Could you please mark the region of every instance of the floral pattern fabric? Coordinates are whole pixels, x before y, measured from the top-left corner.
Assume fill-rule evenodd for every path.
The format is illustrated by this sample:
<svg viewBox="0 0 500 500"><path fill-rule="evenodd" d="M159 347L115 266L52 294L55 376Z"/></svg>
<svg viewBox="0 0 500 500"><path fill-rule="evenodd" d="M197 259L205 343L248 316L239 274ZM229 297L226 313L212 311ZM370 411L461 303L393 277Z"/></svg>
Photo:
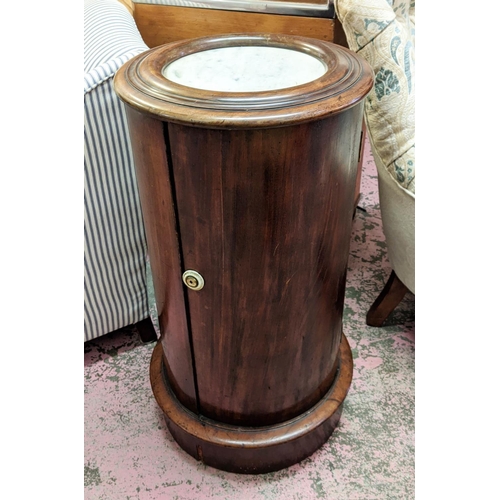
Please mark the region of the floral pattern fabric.
<svg viewBox="0 0 500 500"><path fill-rule="evenodd" d="M415 0L335 0L336 13L344 29L350 49L365 59L372 67L375 79L373 87L365 100L365 117L370 133L372 144L390 174L402 187L415 195L415 50Z"/></svg>

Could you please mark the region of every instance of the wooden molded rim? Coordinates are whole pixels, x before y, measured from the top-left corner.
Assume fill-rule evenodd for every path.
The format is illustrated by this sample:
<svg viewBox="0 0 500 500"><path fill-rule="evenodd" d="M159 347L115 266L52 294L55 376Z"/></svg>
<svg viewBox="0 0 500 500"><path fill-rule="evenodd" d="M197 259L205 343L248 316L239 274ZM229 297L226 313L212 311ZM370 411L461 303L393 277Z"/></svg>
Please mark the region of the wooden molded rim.
<svg viewBox="0 0 500 500"><path fill-rule="evenodd" d="M153 392L156 400L167 419L173 422L183 432L202 441L225 448L252 449L261 449L265 450L287 442L301 439L314 432L329 420L339 411L346 396L352 379L353 367L352 354L346 338L343 334L339 352L340 359L338 375L329 391L319 402L306 412L288 421L265 427L240 427L217 422L195 414L186 409L174 396L164 376L163 363L163 350L161 342L157 343L152 355L150 369L150 377Z"/></svg>
<svg viewBox="0 0 500 500"><path fill-rule="evenodd" d="M343 111L359 103L373 86L373 73L367 62L348 49L332 43L297 36L269 34L232 34L179 41L154 48L138 55L123 65L115 75L114 88L119 97L130 106L166 121L211 128L251 128L284 126L323 118ZM169 80L163 75L163 70L167 65L180 58L200 51L233 46L264 46L290 49L302 52L321 60L326 68L326 73L317 79L298 86L268 91L250 92L219 92L188 87Z"/></svg>

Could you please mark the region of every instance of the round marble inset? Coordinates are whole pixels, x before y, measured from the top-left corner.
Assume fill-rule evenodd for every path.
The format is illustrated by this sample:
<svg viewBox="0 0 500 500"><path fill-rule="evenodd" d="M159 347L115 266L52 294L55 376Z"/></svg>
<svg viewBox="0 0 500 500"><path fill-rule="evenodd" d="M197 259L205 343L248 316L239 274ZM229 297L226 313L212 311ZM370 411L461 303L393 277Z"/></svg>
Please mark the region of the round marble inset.
<svg viewBox="0 0 500 500"><path fill-rule="evenodd" d="M276 47L258 46L238 46L212 49L194 53L180 58L167 65L161 73L170 81L189 87L205 90L228 92L246 92L267 91L297 86L310 82L324 75L327 70L326 65L317 58L300 51Z"/></svg>

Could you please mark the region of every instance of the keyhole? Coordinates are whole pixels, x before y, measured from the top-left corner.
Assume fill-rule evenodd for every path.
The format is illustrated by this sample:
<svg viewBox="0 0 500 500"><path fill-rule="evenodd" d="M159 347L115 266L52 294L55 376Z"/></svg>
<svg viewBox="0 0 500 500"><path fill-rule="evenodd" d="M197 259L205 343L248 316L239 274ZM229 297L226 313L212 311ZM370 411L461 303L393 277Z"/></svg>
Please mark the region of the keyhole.
<svg viewBox="0 0 500 500"><path fill-rule="evenodd" d="M189 286L193 287L193 288L198 286L198 280L195 279L197 278L192 277L188 277L186 281Z"/></svg>
<svg viewBox="0 0 500 500"><path fill-rule="evenodd" d="M201 290L204 285L204 280L202 276L197 272L193 270L189 270L184 272L182 277L184 282L186 286L193 290Z"/></svg>

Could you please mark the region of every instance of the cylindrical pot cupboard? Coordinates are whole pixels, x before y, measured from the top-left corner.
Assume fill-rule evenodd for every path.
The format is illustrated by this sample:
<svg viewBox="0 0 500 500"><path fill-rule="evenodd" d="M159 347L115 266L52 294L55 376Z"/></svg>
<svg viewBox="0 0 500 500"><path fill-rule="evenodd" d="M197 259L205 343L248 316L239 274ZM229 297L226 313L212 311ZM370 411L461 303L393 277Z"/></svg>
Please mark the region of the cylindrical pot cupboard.
<svg viewBox="0 0 500 500"><path fill-rule="evenodd" d="M203 38L167 44L136 56L118 71L113 85L126 106L162 335L154 350L150 370L153 393L165 416L170 432L183 449L208 465L235 472L258 473L280 469L308 457L328 439L338 422L352 376L351 351L341 328L356 176L363 112L363 100L373 84L372 71L362 59L343 47L326 42L292 36L236 34Z"/></svg>

